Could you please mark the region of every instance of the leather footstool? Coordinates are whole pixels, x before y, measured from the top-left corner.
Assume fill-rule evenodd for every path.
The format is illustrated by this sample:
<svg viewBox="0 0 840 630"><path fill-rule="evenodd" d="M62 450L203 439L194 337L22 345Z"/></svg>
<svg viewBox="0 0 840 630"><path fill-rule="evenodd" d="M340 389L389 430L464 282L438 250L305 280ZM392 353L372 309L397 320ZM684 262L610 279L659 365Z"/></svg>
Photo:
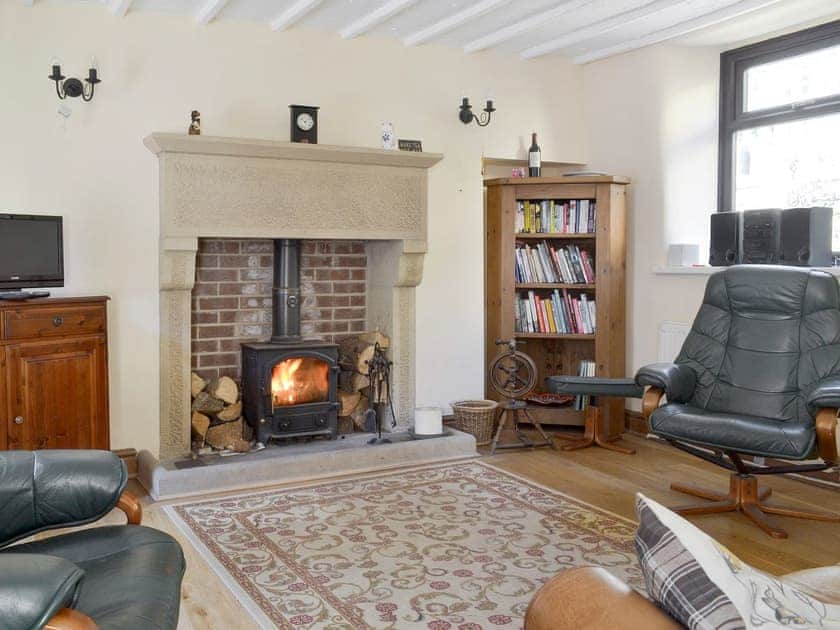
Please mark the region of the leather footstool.
<svg viewBox="0 0 840 630"><path fill-rule="evenodd" d="M602 397L627 398L642 398L644 391L633 379L568 376L549 376L546 380L548 389L553 393L589 397L584 411L585 427L583 439L574 438L570 443L563 446L563 450L575 450L591 446L598 446L625 454L634 454L635 450L615 443L616 438L610 438L604 435L601 426L601 411L596 400Z"/></svg>

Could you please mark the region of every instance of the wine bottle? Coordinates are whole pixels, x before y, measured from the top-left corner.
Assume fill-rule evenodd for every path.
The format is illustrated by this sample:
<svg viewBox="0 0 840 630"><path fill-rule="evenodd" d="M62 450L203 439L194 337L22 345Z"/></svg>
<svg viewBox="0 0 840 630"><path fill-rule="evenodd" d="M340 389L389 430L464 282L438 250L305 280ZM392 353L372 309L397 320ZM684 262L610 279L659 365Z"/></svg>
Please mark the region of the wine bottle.
<svg viewBox="0 0 840 630"><path fill-rule="evenodd" d="M539 177L541 174L541 152L536 139L536 133L532 133L532 143L529 149L529 177Z"/></svg>

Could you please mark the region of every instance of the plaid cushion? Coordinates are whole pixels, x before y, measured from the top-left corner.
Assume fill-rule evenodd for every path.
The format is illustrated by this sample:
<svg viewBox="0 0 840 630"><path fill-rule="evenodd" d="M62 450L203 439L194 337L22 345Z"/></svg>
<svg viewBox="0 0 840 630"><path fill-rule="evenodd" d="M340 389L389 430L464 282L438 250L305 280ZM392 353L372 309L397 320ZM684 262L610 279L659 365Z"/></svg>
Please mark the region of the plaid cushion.
<svg viewBox="0 0 840 630"><path fill-rule="evenodd" d="M671 529L662 522L650 508L645 497L638 495L637 500L637 511L639 526L635 540L637 552L649 595L657 604L678 621L692 630L731 630L744 629L746 625L734 604L716 584L712 582L691 551L686 549Z"/></svg>

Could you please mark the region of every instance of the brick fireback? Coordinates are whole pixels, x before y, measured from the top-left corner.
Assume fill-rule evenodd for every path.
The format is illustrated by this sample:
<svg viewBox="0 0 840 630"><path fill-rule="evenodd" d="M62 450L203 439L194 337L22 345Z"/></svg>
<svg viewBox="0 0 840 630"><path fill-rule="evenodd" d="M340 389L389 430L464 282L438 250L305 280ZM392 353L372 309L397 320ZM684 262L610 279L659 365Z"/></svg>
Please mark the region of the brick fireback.
<svg viewBox="0 0 840 630"><path fill-rule="evenodd" d="M272 286L273 242L267 239L199 239L196 267L196 280L192 293L192 368L205 379L228 375L239 381L241 373L240 343L244 342L269 339L272 327L271 292ZM301 314L301 334L331 340L364 330L366 314L366 273L367 261L364 241L336 240L303 240L301 250L301 292L303 299Z"/></svg>

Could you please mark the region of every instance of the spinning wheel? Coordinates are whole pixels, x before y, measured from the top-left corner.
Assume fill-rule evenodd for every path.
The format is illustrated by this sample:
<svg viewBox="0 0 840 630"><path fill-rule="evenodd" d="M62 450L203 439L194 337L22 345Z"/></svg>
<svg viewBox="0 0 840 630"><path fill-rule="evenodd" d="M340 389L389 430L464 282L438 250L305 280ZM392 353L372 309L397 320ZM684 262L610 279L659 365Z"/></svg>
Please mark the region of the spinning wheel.
<svg viewBox="0 0 840 630"><path fill-rule="evenodd" d="M491 386L496 392L507 399L502 405L503 409L499 420L499 424L492 442L491 454L495 453L497 448L509 448L547 446L555 447L552 440L547 436L539 422L531 417L527 410L527 403L520 399L533 390L537 380L537 366L531 357L516 349L517 342L514 338L510 340L497 340L495 345L505 345L509 348L495 358L489 367L489 378ZM544 440L536 443L529 440L522 431L519 425L519 415L520 411L529 423L533 424ZM514 430L520 443L497 444L509 417L512 421Z"/></svg>
<svg viewBox="0 0 840 630"><path fill-rule="evenodd" d="M501 354L495 358L490 367L490 383L494 390L503 397L510 399L520 398L528 394L536 385L537 375L537 367L532 358L526 354L515 349L515 341L505 342L509 344L510 350L506 353Z"/></svg>

